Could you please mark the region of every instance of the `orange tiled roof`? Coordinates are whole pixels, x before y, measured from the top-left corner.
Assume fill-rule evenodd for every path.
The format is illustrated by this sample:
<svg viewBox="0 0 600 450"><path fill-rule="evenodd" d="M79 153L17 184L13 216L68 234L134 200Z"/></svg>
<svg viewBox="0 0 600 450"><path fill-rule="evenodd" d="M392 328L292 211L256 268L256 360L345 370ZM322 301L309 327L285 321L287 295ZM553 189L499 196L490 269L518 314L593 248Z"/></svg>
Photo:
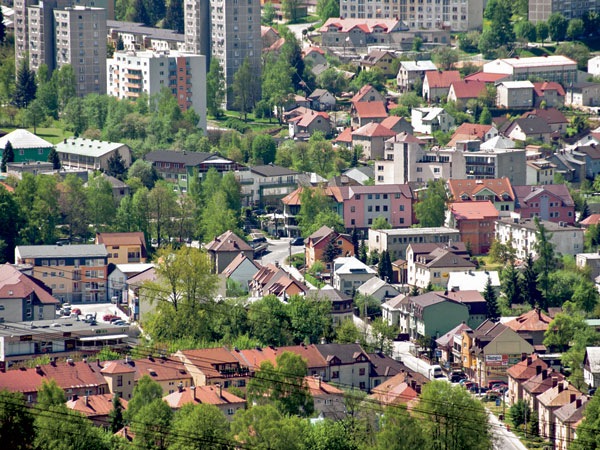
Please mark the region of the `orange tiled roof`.
<svg viewBox="0 0 600 450"><path fill-rule="evenodd" d="M514 365L507 370L507 374L517 380L527 380L536 375L537 373L537 367L540 366L542 371L548 368L548 365L536 354L532 354L531 356L524 359L518 363Z"/></svg>
<svg viewBox="0 0 600 450"><path fill-rule="evenodd" d="M344 391L324 382L317 377L312 376L308 376L304 378L308 386L310 393L312 397L323 395L343 395Z"/></svg>
<svg viewBox="0 0 600 450"><path fill-rule="evenodd" d="M480 93L486 90L486 83L482 81L472 81L467 80L463 81L457 81L452 83L452 87L454 91L455 95L457 99L464 99L477 98Z"/></svg>
<svg viewBox="0 0 600 450"><path fill-rule="evenodd" d="M449 209L451 213L455 215L458 220L477 220L493 218L497 218L499 214L497 210L490 201L457 201L449 204Z"/></svg>
<svg viewBox="0 0 600 450"><path fill-rule="evenodd" d="M245 400L229 392L214 385L207 386L195 386L195 388L185 388L174 392L163 397L163 400L167 402L171 408L175 409L180 408L189 403L217 405L235 404L244 405Z"/></svg>
<svg viewBox="0 0 600 450"><path fill-rule="evenodd" d="M447 182L451 193L455 200L460 200L465 193L469 198L473 199L480 192L485 189L492 191L498 198L502 199L502 194L507 194L512 202L516 199L509 179L505 177L498 179L485 179L481 180L469 179L452 179Z"/></svg>
<svg viewBox="0 0 600 450"><path fill-rule="evenodd" d="M384 118L389 117L384 102L380 101L374 101L372 102L353 102L353 107L355 111L356 115L362 118Z"/></svg>
<svg viewBox="0 0 600 450"><path fill-rule="evenodd" d="M66 406L71 409L79 412L88 417L103 416L108 416L112 408L113 394L99 394L97 395L92 395L85 397L80 397L75 400L71 400L67 401ZM120 401L122 406L126 410L128 405L128 401L121 398Z"/></svg>
<svg viewBox="0 0 600 450"><path fill-rule="evenodd" d="M523 331L545 331L553 319L543 313L538 309L534 309L504 324L516 332Z"/></svg>
<svg viewBox="0 0 600 450"><path fill-rule="evenodd" d="M352 132L352 136L375 137L392 137L396 135L396 133L380 124L375 122L371 122L367 124Z"/></svg>
<svg viewBox="0 0 600 450"><path fill-rule="evenodd" d="M425 79L427 80L429 88L449 88L453 82L457 82L461 80L460 77L460 72L455 70L449 71L427 71L425 74Z"/></svg>

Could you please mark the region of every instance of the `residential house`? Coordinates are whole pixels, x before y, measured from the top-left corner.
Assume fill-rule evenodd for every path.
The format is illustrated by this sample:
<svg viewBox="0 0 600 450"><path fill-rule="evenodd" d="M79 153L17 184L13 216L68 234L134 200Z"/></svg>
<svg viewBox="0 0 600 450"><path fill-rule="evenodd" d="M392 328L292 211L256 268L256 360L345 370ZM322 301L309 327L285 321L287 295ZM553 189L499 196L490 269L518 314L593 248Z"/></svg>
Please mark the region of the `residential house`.
<svg viewBox="0 0 600 450"><path fill-rule="evenodd" d="M119 154L125 168L129 167L132 161L131 150L126 144L81 138L75 138L67 138L55 145L55 149L60 159L62 167L66 168L83 169L93 171L98 170L107 171L109 167L109 160Z"/></svg>
<svg viewBox="0 0 600 450"><path fill-rule="evenodd" d="M545 347L542 345L545 338L545 333L552 319L552 318L542 312L538 307L515 318L504 324L525 338L530 339L536 350L536 351L545 352Z"/></svg>
<svg viewBox="0 0 600 450"><path fill-rule="evenodd" d="M579 146L574 149L574 151L585 155L585 164L586 178L591 179L595 179L596 176L600 174L600 147L592 143L591 145L587 146Z"/></svg>
<svg viewBox="0 0 600 450"><path fill-rule="evenodd" d="M567 84L566 88L565 105L574 107L583 106L600 106L600 83L588 82L576 82L578 83Z"/></svg>
<svg viewBox="0 0 600 450"><path fill-rule="evenodd" d="M53 144L24 129L17 129L0 137L0 150L3 151L9 141L13 148L14 158L14 162L21 163L31 161L38 161L47 162L50 148L53 148Z"/></svg>
<svg viewBox="0 0 600 450"><path fill-rule="evenodd" d="M600 214L591 214L591 215L584 219L580 221L579 222L579 223L583 228L587 229L592 225L598 225L600 222Z"/></svg>
<svg viewBox="0 0 600 450"><path fill-rule="evenodd" d="M526 118L529 117L537 117L545 120L550 127L553 133L557 133L560 135L566 134L569 122L565 115L560 111L557 108L549 108L543 109L535 109L524 113L522 117Z"/></svg>
<svg viewBox="0 0 600 450"><path fill-rule="evenodd" d="M489 380L508 381L507 370L512 366L520 361L522 353L529 354L533 352L533 346L510 328L502 324L487 320L474 330L470 331L463 331L462 348L462 361L464 370L468 377L475 381L481 386L487 386Z"/></svg>
<svg viewBox="0 0 600 450"><path fill-rule="evenodd" d="M319 300L331 302L332 306L330 314L332 318L332 324L335 329L346 320L353 320L354 313L353 298L330 285L326 285L319 290L310 290L307 295Z"/></svg>
<svg viewBox="0 0 600 450"><path fill-rule="evenodd" d="M99 245L53 245L19 246L15 247L15 264L29 264L33 266L33 277L42 282L51 289L54 297L60 301L74 303L107 302L107 264L108 254L105 244Z"/></svg>
<svg viewBox="0 0 600 450"><path fill-rule="evenodd" d="M541 374L542 371L548 369L547 363L540 358L537 353L530 355L523 355L521 361L509 368L507 371L508 382L507 401L509 405L513 405L519 401L523 400L523 383L525 382L534 376Z"/></svg>
<svg viewBox="0 0 600 450"><path fill-rule="evenodd" d="M586 351L583 364L583 374L584 382L591 388L596 388L600 387L600 347L586 347Z"/></svg>
<svg viewBox="0 0 600 450"><path fill-rule="evenodd" d="M329 116L327 113L310 110L306 113L289 120L288 119L290 137L293 138L306 140L316 132L321 132L325 137L329 137L332 131Z"/></svg>
<svg viewBox="0 0 600 450"><path fill-rule="evenodd" d="M522 383L523 391L523 401L529 406L532 411L538 411L539 407L538 396L550 389L557 386L559 382L561 382L566 379L561 373L549 367L545 369L542 369L540 373L537 373L539 369L536 370L536 374Z"/></svg>
<svg viewBox="0 0 600 450"><path fill-rule="evenodd" d="M418 243L414 242L409 244L406 250L407 276L407 284L415 286L417 285L417 275L422 276L422 273L417 274L417 264L419 260L423 261L428 259L435 258L431 255L434 251L436 255L441 253L437 250L439 249L449 251L453 253L460 258L469 259L469 255L464 244L460 240L454 241L451 240L446 243ZM429 258L421 259L422 255Z"/></svg>
<svg viewBox="0 0 600 450"><path fill-rule="evenodd" d="M241 185L242 205L251 207L256 206L264 207L268 205L274 206L278 206L281 199L297 188L300 173L294 170L270 163L265 165L257 165L250 168L250 170L245 170L236 172L236 176Z"/></svg>
<svg viewBox="0 0 600 450"><path fill-rule="evenodd" d="M403 92L411 91L418 80L422 84L426 72L431 71L436 71L438 70L435 64L429 60L425 60L421 61L401 61L399 70L396 79L397 85L402 93ZM418 92L417 94L422 94Z"/></svg>
<svg viewBox="0 0 600 450"><path fill-rule="evenodd" d="M39 280L20 271L15 266L8 264L0 265L0 323L19 322L37 320L50 320L55 318L56 312L56 308L60 303L57 299L52 296L52 290Z"/></svg>
<svg viewBox="0 0 600 450"><path fill-rule="evenodd" d="M261 363L265 361L270 362L273 366L277 366L277 358L284 353L289 352L299 355L307 364L307 374L314 377L318 376L325 381L330 381L329 374L327 368L328 364L319 351L316 345L310 345L300 345L284 347L275 347L271 346L265 347L256 347L252 349L242 350L233 349L230 353L235 357L252 372L259 370Z"/></svg>
<svg viewBox="0 0 600 450"><path fill-rule="evenodd" d="M462 367L460 355L455 359L455 337L462 337L462 330L473 330L470 326L463 322L434 341L436 342L436 350L440 350L441 354L439 357L440 365L443 365L447 368L458 367ZM459 345L457 349L461 349Z"/></svg>
<svg viewBox="0 0 600 450"><path fill-rule="evenodd" d="M507 177L510 181L512 185L519 184L524 184L526 179L526 153L524 149L503 148L514 144L510 139L506 139L500 136L498 136L485 142L473 141L457 142L456 149L458 154L454 158L455 164L453 168L461 169L461 158L457 156L460 155L464 160L464 172L460 172L452 178L472 178L479 179L500 178Z"/></svg>
<svg viewBox="0 0 600 450"><path fill-rule="evenodd" d="M79 397L75 395L68 401L66 403L66 407L83 415L88 419L96 426L108 428L110 424L110 414L113 409L113 394L97 394L95 395L86 395L82 397ZM128 400L120 399L121 406L123 407L123 410L127 410Z"/></svg>
<svg viewBox="0 0 600 450"><path fill-rule="evenodd" d="M332 343L330 344L320 344L315 346L318 351L326 363L326 374L324 379L333 384L337 384L346 388L357 388L364 391L368 391L370 387L371 362L368 354L362 348L359 344L340 344Z"/></svg>
<svg viewBox="0 0 600 450"><path fill-rule="evenodd" d="M167 403L171 409L177 410L189 404L195 405L200 404L212 405L218 408L229 421L232 421L235 413L239 410L245 409L246 405L245 400L227 391L220 384L212 386L192 386L185 388L179 385L178 390L163 397L163 401Z"/></svg>
<svg viewBox="0 0 600 450"><path fill-rule="evenodd" d="M458 70L453 70L449 71L426 71L423 84L423 98L429 102L436 102L447 99L450 88L452 83L461 81L460 74Z"/></svg>
<svg viewBox="0 0 600 450"><path fill-rule="evenodd" d="M594 281L600 274L600 254L598 251L593 253L581 253L577 254L575 258L577 267L589 271L589 278Z"/></svg>
<svg viewBox="0 0 600 450"><path fill-rule="evenodd" d="M114 303L122 303L127 304L128 284L128 280L141 273L155 266L151 263L114 264L110 263L108 267L107 285L108 291L108 298Z"/></svg>
<svg viewBox="0 0 600 450"><path fill-rule="evenodd" d="M332 93L325 89L316 89L307 97L310 102L310 107L318 111L332 110L336 104L336 98Z"/></svg>
<svg viewBox="0 0 600 450"><path fill-rule="evenodd" d="M253 259L254 252L251 246L230 230L217 237L205 246L206 249L213 262L215 269L215 273L222 273L225 268L237 257L240 252L248 258Z"/></svg>
<svg viewBox="0 0 600 450"><path fill-rule="evenodd" d="M354 256L354 247L350 235L339 233L327 226L323 226L307 238L305 244L305 249L306 259L305 264L309 269L316 261L320 261L324 263L328 273L331 269L331 265L333 261L327 261L326 254L329 245L336 245L338 256Z"/></svg>
<svg viewBox="0 0 600 450"><path fill-rule="evenodd" d="M385 141L390 138L395 136L397 133L376 122L370 122L356 130L351 132L352 140L352 146L355 147L360 144L363 149L363 158L366 160L379 160L383 159Z"/></svg>
<svg viewBox="0 0 600 450"><path fill-rule="evenodd" d="M469 260L469 258L443 247L439 247L426 254L415 255L413 261L408 260L408 274L409 282L414 279L414 285L422 289L432 286L439 286L443 288L447 287L448 278L450 273L456 271L472 270L476 268L475 264Z"/></svg>
<svg viewBox="0 0 600 450"><path fill-rule="evenodd" d="M155 304L150 297L148 298L142 288L143 284L147 281L155 281L159 278L153 266L152 267L127 279L127 294L128 312L130 320L133 321L144 322L148 314L154 312L155 308Z"/></svg>
<svg viewBox="0 0 600 450"><path fill-rule="evenodd" d="M397 70L394 62L398 57L392 52L384 50L371 50L360 62L361 69L368 71L377 68L387 77L396 76L397 74Z"/></svg>
<svg viewBox="0 0 600 450"><path fill-rule="evenodd" d="M588 73L589 73L594 76L599 76L600 74L600 57L596 56L597 57L590 58L587 65L588 67Z"/></svg>
<svg viewBox="0 0 600 450"><path fill-rule="evenodd" d="M542 102L545 102L546 108L555 108L564 106L566 92L560 83L544 81L545 82L534 82L534 106L537 108L541 107Z"/></svg>
<svg viewBox="0 0 600 450"><path fill-rule="evenodd" d="M359 128L369 123L374 122L379 123L389 116L384 101L376 101L366 102L362 101L360 102L352 102L351 109L351 117L352 115L351 123L352 127Z"/></svg>
<svg viewBox="0 0 600 450"><path fill-rule="evenodd" d="M250 283L249 290L253 297L262 297L268 295L274 295L280 299L285 300L294 295L304 295L309 291L307 287L285 271L271 264L264 266L255 274Z"/></svg>
<svg viewBox="0 0 600 450"><path fill-rule="evenodd" d="M195 176L202 178L210 168L214 168L220 173L239 170L249 170L234 161L213 153L180 151L166 150L157 150L149 153L144 156L144 160L151 162L153 166L161 177L166 181L173 185L173 189L177 192L185 193L190 191L190 186L191 182Z"/></svg>
<svg viewBox="0 0 600 450"><path fill-rule="evenodd" d="M448 204L449 212L446 225L452 228L456 228L460 231L461 237L461 241L470 246L473 255L487 254L494 237L494 221L498 218L499 214L492 202L486 200L484 201L459 201Z"/></svg>
<svg viewBox="0 0 600 450"><path fill-rule="evenodd" d="M108 252L107 259L108 263L119 264L146 263L147 257L147 252L144 232L116 232L114 233L96 233L95 244L99 245L104 244Z"/></svg>
<svg viewBox="0 0 600 450"><path fill-rule="evenodd" d="M400 328L400 304L407 296L403 294L399 294L382 304L382 318L387 324L396 328Z"/></svg>
<svg viewBox="0 0 600 450"><path fill-rule="evenodd" d="M353 295L356 290L363 284L370 279L376 276L377 272L370 267L363 263L355 257L351 257L347 258L337 258L334 262L333 284L334 288L338 289L348 295Z"/></svg>
<svg viewBox="0 0 600 450"><path fill-rule="evenodd" d="M103 362L102 364L97 360L95 366L93 363L91 366L94 370L102 375L106 381L110 395L117 395L122 399L129 401L132 396L136 381L135 375L137 371L127 363L119 361L113 361Z"/></svg>
<svg viewBox="0 0 600 450"><path fill-rule="evenodd" d="M496 88L497 90L496 102L497 106L507 108L530 108L534 106L534 85L530 81L527 80L523 81L503 81L498 84Z"/></svg>
<svg viewBox="0 0 600 450"><path fill-rule="evenodd" d="M459 103L462 107L466 106L468 100L474 99L474 100L478 99L480 95L487 92L486 83L481 81L472 81L466 80L464 81L454 81L450 86L448 93L447 100Z"/></svg>
<svg viewBox="0 0 600 450"><path fill-rule="evenodd" d="M242 252L240 252L223 271L222 274L226 279L236 283L236 286L238 286L247 292L249 287L250 282L254 276L262 267ZM227 281L228 285L231 282Z"/></svg>
<svg viewBox="0 0 600 450"><path fill-rule="evenodd" d="M471 289L472 290L460 290L457 289L453 290L448 290L445 296L453 300L457 301L466 305L469 313L469 317L466 323L469 328L475 329L486 320L488 311L487 303L480 291Z"/></svg>
<svg viewBox="0 0 600 450"><path fill-rule="evenodd" d="M500 179L486 179L482 180L466 179L467 180L452 179L448 180L448 186L451 195L454 199L464 201L481 201L488 200L492 202L501 216L510 214L509 212L514 211L515 197L509 178L502 178Z"/></svg>
<svg viewBox="0 0 600 450"><path fill-rule="evenodd" d="M483 294L489 279L492 286L499 295L500 287L500 280L498 271L476 271L470 270L468 271L459 271L450 273L448 281L448 291L459 291L474 290Z"/></svg>
<svg viewBox="0 0 600 450"><path fill-rule="evenodd" d="M377 230L369 229L368 234L368 248L370 252L375 251L379 252L388 251L392 258L407 258L407 250L410 244L431 244L440 245L456 243L460 243L460 230L444 227L426 227L424 228L397 228ZM433 246L429 251L433 250Z"/></svg>
<svg viewBox="0 0 600 450"><path fill-rule="evenodd" d="M555 411L560 408L576 401L582 394L566 380L559 383L554 387L537 396L538 406L538 412L540 427L540 434L546 440L553 442L556 434L555 423Z"/></svg>
<svg viewBox="0 0 600 450"><path fill-rule="evenodd" d="M125 197L129 197L131 194L131 187L127 183L105 173L101 173L103 178L110 183L112 189L113 199L116 205L120 205L121 200Z"/></svg>
<svg viewBox="0 0 600 450"><path fill-rule="evenodd" d="M483 72L509 75L513 80L518 81L526 80L533 76L549 81L560 82L563 86L577 81L577 64L574 60L562 55L553 55L551 56L506 58L494 60L483 65Z"/></svg>
<svg viewBox="0 0 600 450"><path fill-rule="evenodd" d="M469 314L468 309L466 305L446 297L443 292L438 292L432 291L416 296L407 297L406 301L401 304L400 321L400 328L403 333L408 333L411 339L418 339L427 336L437 338L445 334L462 322L467 322Z"/></svg>
<svg viewBox="0 0 600 450"><path fill-rule="evenodd" d="M538 217L539 219L554 222L564 222L570 224L575 224L575 205L567 187L561 184L557 185L531 186L519 186L513 184L513 190L516 196L515 212L520 214L521 218L529 218Z"/></svg>
<svg viewBox="0 0 600 450"><path fill-rule="evenodd" d="M263 50L269 47L275 43L280 37L279 32L272 27L268 26L261 26L261 34L262 46Z"/></svg>
<svg viewBox="0 0 600 450"><path fill-rule="evenodd" d="M498 136L498 130L492 125L487 125L473 124L466 122L458 126L447 145L449 147L456 147L456 143L460 141L479 140L483 142L487 141L497 136Z"/></svg>
<svg viewBox="0 0 600 450"><path fill-rule="evenodd" d="M352 146L352 131L354 131L354 127L347 127L331 142L335 145L338 146L343 146L348 148Z"/></svg>
<svg viewBox="0 0 600 450"><path fill-rule="evenodd" d="M576 150L569 150L561 149L549 155L548 160L555 164L556 166L555 172L560 173L566 181L573 183L581 183L586 177L587 170L586 167L586 155Z"/></svg>
<svg viewBox="0 0 600 450"><path fill-rule="evenodd" d="M394 132L397 134L403 133L412 134L413 132L413 128L409 121L402 117L394 116L389 116L381 122L381 125Z"/></svg>
<svg viewBox="0 0 600 450"><path fill-rule="evenodd" d="M366 398L370 401L376 402L385 407L397 407L411 402L418 401L418 396L421 389L421 384L417 392L416 381L412 379L412 386L411 384L411 380L407 380L407 376L406 373L400 373L372 390L373 393Z"/></svg>
<svg viewBox="0 0 600 450"><path fill-rule="evenodd" d="M554 180L554 173L557 165L545 159L526 160L526 185L544 185L553 184Z"/></svg>
<svg viewBox="0 0 600 450"><path fill-rule="evenodd" d="M571 402L553 411L555 419L554 426L555 432L554 443L556 450L567 450L569 444L575 440L577 427L584 417L584 414L588 400L588 396L581 395L576 397L574 402Z"/></svg>
<svg viewBox="0 0 600 450"><path fill-rule="evenodd" d="M302 58L306 61L311 61L314 68L315 66L322 65L327 65L328 62L325 56L325 52L321 49L314 46L312 46L307 48L303 49L302 54Z"/></svg>
<svg viewBox="0 0 600 450"><path fill-rule="evenodd" d="M347 48L366 48L372 44L391 44L401 41L403 33L407 28L401 20L397 19L365 18L358 19L333 17L328 19L322 27L317 30L321 33L321 43L323 47Z"/></svg>
<svg viewBox="0 0 600 450"><path fill-rule="evenodd" d="M441 131L445 133L454 127L455 121L443 108L433 107L422 107L418 108L413 108L411 112L411 123L415 132L424 134L431 135L436 131Z"/></svg>
<svg viewBox="0 0 600 450"><path fill-rule="evenodd" d="M305 187L300 187L283 198L281 201L283 205L284 227L284 234L289 237L295 237L300 235L300 228L298 224L297 216L301 207L301 195ZM324 194L334 199L334 194L330 188L326 187L324 190ZM312 186L312 183L308 182L307 185ZM306 189L312 189L312 187L306 187Z"/></svg>
<svg viewBox="0 0 600 450"><path fill-rule="evenodd" d="M367 353L371 362L370 385L370 391L379 386L387 380L401 373L404 373L409 375L420 375L412 372L401 362L394 359L382 352L378 352L374 353Z"/></svg>
<svg viewBox="0 0 600 450"><path fill-rule="evenodd" d="M383 303L389 298L394 297L400 294L397 288L378 277L372 277L363 284L357 289L357 292L365 296L373 297Z"/></svg>
<svg viewBox="0 0 600 450"><path fill-rule="evenodd" d="M22 179L24 173L29 173L35 176L39 174L54 173L53 164L46 161L28 161L26 162L6 162L6 171L7 175L12 175L19 179Z"/></svg>
<svg viewBox="0 0 600 450"><path fill-rule="evenodd" d="M384 102L384 98L381 93L377 90L370 84L365 84L351 99L351 103L366 102Z"/></svg>
<svg viewBox="0 0 600 450"><path fill-rule="evenodd" d="M463 80L470 81L482 81L488 84L495 85L500 82L504 80L508 80L509 75L503 74L490 73L479 71L465 76Z"/></svg>
<svg viewBox="0 0 600 450"><path fill-rule="evenodd" d="M346 415L344 399L345 395L344 391L330 384L324 382L320 376L308 376L304 378L308 391L313 399L314 410L317 415L326 419L335 420L342 420Z"/></svg>
<svg viewBox="0 0 600 450"><path fill-rule="evenodd" d="M537 117L517 118L499 131L509 138L519 141L523 141L532 140L541 142L544 144L549 144L551 139L552 130L548 124L544 119Z"/></svg>

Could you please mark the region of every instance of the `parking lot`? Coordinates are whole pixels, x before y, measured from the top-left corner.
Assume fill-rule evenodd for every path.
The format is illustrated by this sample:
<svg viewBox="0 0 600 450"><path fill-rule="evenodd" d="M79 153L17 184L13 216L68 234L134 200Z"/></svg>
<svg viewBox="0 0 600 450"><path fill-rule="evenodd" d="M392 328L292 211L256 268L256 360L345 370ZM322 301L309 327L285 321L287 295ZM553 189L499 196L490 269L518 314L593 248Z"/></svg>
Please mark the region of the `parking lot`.
<svg viewBox="0 0 600 450"><path fill-rule="evenodd" d="M125 321L130 322L127 316L125 313L118 309L116 305L109 302L105 303L83 304L75 304L71 305L71 309L80 308L83 318L88 314L96 314L96 318L97 322L104 322L103 317L106 315L116 315L120 317Z"/></svg>

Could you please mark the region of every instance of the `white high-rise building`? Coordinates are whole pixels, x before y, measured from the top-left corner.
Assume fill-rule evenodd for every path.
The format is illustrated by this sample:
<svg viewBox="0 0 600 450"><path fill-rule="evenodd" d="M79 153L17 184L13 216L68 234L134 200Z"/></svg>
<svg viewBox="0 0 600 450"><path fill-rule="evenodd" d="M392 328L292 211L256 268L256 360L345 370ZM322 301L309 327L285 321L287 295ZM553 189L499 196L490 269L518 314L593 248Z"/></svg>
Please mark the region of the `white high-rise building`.
<svg viewBox="0 0 600 450"><path fill-rule="evenodd" d="M136 100L143 91L150 96L158 93L164 88L168 88L176 99L182 112L193 106L195 112L200 115L199 127L206 130L206 57L202 55L173 51L154 52L149 50L136 52L115 52L112 59L107 59L107 94L118 98Z"/></svg>

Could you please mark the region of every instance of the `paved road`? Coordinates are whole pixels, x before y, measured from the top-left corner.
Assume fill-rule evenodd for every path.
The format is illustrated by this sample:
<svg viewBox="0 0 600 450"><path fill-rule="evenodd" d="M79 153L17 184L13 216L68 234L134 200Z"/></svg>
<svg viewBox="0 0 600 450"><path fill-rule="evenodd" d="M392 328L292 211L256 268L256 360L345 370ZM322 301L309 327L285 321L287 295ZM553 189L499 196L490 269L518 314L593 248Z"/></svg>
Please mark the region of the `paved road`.
<svg viewBox="0 0 600 450"><path fill-rule="evenodd" d="M264 265L269 264L275 264L276 262L282 265L285 263L285 259L289 256L291 238L282 238L277 240L267 239L268 249L267 251L260 260L260 263ZM291 254L301 253L305 250L303 246L292 246L291 250Z"/></svg>
<svg viewBox="0 0 600 450"><path fill-rule="evenodd" d="M488 410L489 417L492 430L492 434L494 439L493 444L493 448L496 450L527 450L527 448L519 439L515 434L507 430L505 425L499 421L499 419L492 413Z"/></svg>
<svg viewBox="0 0 600 450"><path fill-rule="evenodd" d="M313 25L318 22L313 22L315 23L298 24L288 25L287 26L295 35L299 42L301 42L301 46L302 48L310 46L310 42L307 40L303 40L303 36L302 32L303 30L308 28L312 25Z"/></svg>

